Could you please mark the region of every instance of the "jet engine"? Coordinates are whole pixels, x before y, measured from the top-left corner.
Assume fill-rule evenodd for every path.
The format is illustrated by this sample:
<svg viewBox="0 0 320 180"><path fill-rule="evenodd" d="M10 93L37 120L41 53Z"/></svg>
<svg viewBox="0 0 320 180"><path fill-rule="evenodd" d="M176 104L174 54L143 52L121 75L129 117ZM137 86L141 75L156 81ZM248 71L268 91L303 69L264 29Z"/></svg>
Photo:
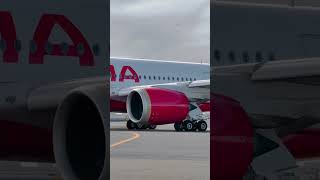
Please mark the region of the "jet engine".
<svg viewBox="0 0 320 180"><path fill-rule="evenodd" d="M212 109L211 120L212 118L210 136L210 158L211 178L214 179L224 180L235 179L241 179L247 173L250 164L253 158L254 151L253 138L254 134L252 125L251 125L249 117L241 106L240 103L233 99L222 95L212 93L211 96Z"/></svg>
<svg viewBox="0 0 320 180"><path fill-rule="evenodd" d="M131 121L137 123L158 125L174 123L183 121L187 117L189 110L189 101L187 97L183 93L172 90L156 88L146 88L142 89L137 89L130 92L127 98L126 104L127 112Z"/></svg>
<svg viewBox="0 0 320 180"><path fill-rule="evenodd" d="M57 166L64 178L69 180L85 180L89 179L96 180L103 180L109 177L109 153L109 147L106 145L109 144L109 139L106 120L107 110L107 91L105 87L87 86L89 87L82 87L71 91L63 100L60 104L56 112L55 120L53 130L53 139L54 153Z"/></svg>

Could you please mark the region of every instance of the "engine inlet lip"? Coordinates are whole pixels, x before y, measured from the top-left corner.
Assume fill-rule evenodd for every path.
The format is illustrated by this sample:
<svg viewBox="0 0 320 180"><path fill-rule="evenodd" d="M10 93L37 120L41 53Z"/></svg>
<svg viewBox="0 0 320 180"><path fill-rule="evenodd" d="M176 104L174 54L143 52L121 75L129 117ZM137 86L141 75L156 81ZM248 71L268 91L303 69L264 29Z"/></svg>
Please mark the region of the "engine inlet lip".
<svg viewBox="0 0 320 180"><path fill-rule="evenodd" d="M147 124L151 114L151 103L150 98L148 94L145 89L138 89L131 91L127 98L126 108L127 108L129 119L135 123L138 123ZM132 114L131 103L132 97L134 93L138 93L142 101L142 105L143 109L142 114L140 119L136 119Z"/></svg>

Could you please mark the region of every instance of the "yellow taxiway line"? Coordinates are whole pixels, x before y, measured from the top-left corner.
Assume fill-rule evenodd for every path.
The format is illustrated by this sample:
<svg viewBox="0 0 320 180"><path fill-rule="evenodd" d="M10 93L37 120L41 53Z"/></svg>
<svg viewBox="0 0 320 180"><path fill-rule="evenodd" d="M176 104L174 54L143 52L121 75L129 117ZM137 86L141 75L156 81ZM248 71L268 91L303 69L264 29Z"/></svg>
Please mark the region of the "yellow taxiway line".
<svg viewBox="0 0 320 180"><path fill-rule="evenodd" d="M125 139L110 145L110 148L113 148L118 146L129 142L139 138L140 136L141 135L135 132L132 132L132 137L131 137L127 139Z"/></svg>

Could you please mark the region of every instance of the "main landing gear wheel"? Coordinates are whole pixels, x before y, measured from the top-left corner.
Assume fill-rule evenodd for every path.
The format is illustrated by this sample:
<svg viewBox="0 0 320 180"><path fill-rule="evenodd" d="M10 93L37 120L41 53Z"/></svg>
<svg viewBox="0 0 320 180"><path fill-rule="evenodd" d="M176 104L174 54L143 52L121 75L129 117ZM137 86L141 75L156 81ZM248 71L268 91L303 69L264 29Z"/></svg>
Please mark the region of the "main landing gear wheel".
<svg viewBox="0 0 320 180"><path fill-rule="evenodd" d="M187 131L191 131L194 130L194 124L191 122L193 121L187 120L183 122L184 129Z"/></svg>
<svg viewBox="0 0 320 180"><path fill-rule="evenodd" d="M175 124L174 122L174 127L176 131L182 131L183 130L183 126L181 122L176 122Z"/></svg>
<svg viewBox="0 0 320 180"><path fill-rule="evenodd" d="M135 129L138 130L142 130L150 128L148 129L154 129L158 126L156 125L145 125L140 123L136 123L130 120L128 120L127 123L127 129L131 130Z"/></svg>
<svg viewBox="0 0 320 180"><path fill-rule="evenodd" d="M176 131L198 131L196 130L201 131L206 131L207 129L207 125L206 121L202 120L198 121L195 121L187 120L183 122L181 123L182 122L177 123L179 122L174 123L174 127Z"/></svg>
<svg viewBox="0 0 320 180"><path fill-rule="evenodd" d="M140 123L134 123L136 124L136 128L137 130L146 129L144 125Z"/></svg>
<svg viewBox="0 0 320 180"><path fill-rule="evenodd" d="M154 130L152 129L156 129L157 125L154 125L152 124L148 126L148 128Z"/></svg>
<svg viewBox="0 0 320 180"><path fill-rule="evenodd" d="M207 129L207 124L204 120L200 120L200 121L196 123L197 129L200 131L206 131Z"/></svg>
<svg viewBox="0 0 320 180"><path fill-rule="evenodd" d="M128 120L127 123L127 129L131 130L136 128L136 123L132 122L134 121Z"/></svg>

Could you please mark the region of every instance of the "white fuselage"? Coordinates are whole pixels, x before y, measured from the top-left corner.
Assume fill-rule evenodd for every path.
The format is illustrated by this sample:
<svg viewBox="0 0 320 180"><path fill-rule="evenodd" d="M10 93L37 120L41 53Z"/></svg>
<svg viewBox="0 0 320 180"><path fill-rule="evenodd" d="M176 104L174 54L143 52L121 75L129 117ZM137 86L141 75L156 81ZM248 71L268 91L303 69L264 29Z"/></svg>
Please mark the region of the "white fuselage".
<svg viewBox="0 0 320 180"><path fill-rule="evenodd" d="M178 82L200 80L206 80L210 78L210 65L208 64L193 63L168 61L152 60L135 59L119 58L110 58L110 85L110 94L112 95L121 89L136 86L167 83L174 82Z"/></svg>

